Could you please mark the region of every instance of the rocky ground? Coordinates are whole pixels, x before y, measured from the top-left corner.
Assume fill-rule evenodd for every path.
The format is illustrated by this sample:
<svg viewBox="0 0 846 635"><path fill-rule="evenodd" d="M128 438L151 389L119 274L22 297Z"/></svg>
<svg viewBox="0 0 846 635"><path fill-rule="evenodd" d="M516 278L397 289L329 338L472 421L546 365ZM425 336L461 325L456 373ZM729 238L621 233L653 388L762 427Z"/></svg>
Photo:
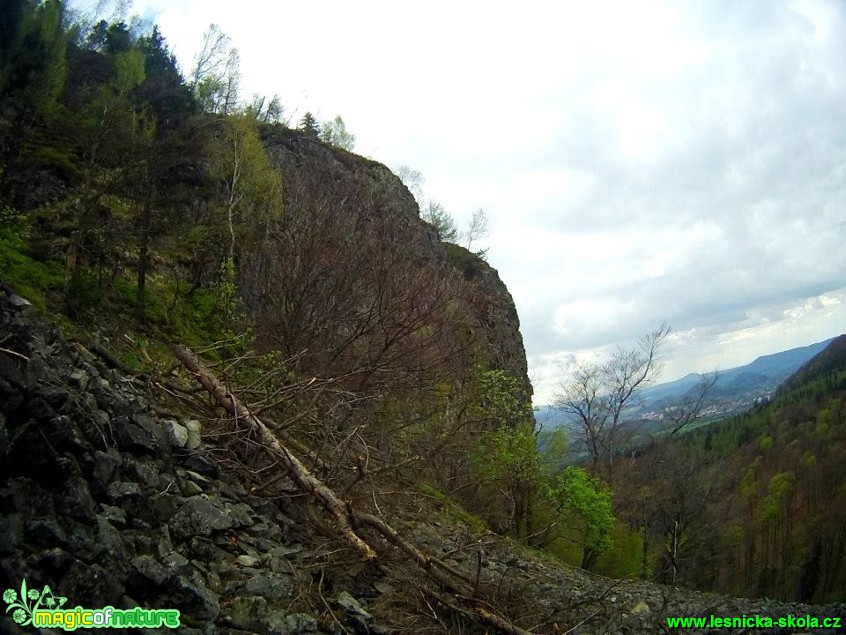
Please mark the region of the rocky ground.
<svg viewBox="0 0 846 635"><path fill-rule="evenodd" d="M246 633L299 634L315 633L486 632L463 608L468 600L444 593L410 562L376 536L369 536L380 555L376 563L363 563L317 522L305 499L281 478L263 492L217 459L214 447L196 419L168 414L150 398L150 380L124 374L36 317L24 299L0 290L0 590L19 589L24 578L31 590L48 584L54 595L68 598L66 607L175 608L181 610L181 633L227 634ZM846 615L845 606L813 607L728 598L640 582L617 582L556 564L494 536L474 534L468 528L408 511L394 513L390 521L409 541L459 570L475 584L477 605L486 606L534 633L666 633L666 615ZM0 614L0 632L33 633L33 627L16 625L12 611ZM791 629L765 632L810 632Z"/></svg>

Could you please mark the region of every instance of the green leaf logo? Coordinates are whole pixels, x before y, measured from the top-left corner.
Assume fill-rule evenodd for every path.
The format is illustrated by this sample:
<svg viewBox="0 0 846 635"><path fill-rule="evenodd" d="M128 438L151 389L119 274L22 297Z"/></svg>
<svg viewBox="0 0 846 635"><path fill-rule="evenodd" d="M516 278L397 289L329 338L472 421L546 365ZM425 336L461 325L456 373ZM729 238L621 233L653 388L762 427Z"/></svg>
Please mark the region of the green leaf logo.
<svg viewBox="0 0 846 635"><path fill-rule="evenodd" d="M56 609L64 605L68 598L55 596L46 584L40 592L36 589L28 589L25 578L21 585L19 600L17 592L13 589L6 589L3 594L3 601L7 603L6 613L12 611L12 618L18 625L27 626L32 622L33 614L42 604L47 608Z"/></svg>

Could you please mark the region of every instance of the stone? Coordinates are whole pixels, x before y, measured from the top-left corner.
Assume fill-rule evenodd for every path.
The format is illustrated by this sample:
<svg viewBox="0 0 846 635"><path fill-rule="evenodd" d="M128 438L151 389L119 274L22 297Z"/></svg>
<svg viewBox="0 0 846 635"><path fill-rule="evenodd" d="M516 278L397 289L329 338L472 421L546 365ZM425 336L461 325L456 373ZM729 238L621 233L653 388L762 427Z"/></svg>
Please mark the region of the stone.
<svg viewBox="0 0 846 635"><path fill-rule="evenodd" d="M123 463L120 455L104 452L100 450L95 450L94 454L93 477L94 482L98 489L102 490L106 490L112 482L117 470Z"/></svg>
<svg viewBox="0 0 846 635"><path fill-rule="evenodd" d="M59 507L64 514L80 520L93 521L96 517L96 505L90 491L87 481L80 477L71 477L66 483L63 489L63 494L59 503Z"/></svg>
<svg viewBox="0 0 846 635"><path fill-rule="evenodd" d="M195 482L187 480L181 483L180 487L180 491L183 496L188 497L199 495L203 493L203 488Z"/></svg>
<svg viewBox="0 0 846 635"><path fill-rule="evenodd" d="M169 420L165 422L166 429L168 432L171 446L175 448L184 448L188 442L189 434L186 427L173 420Z"/></svg>
<svg viewBox="0 0 846 635"><path fill-rule="evenodd" d="M59 386L47 385L39 388L35 393L36 398L33 401L37 399L42 399L52 407L57 410L61 409L67 402L70 396L67 390Z"/></svg>
<svg viewBox="0 0 846 635"><path fill-rule="evenodd" d="M20 296L15 294L10 294L7 298L8 303L17 309L23 309L32 306L31 302Z"/></svg>
<svg viewBox="0 0 846 635"><path fill-rule="evenodd" d="M153 436L148 429L143 427L123 416L112 417L112 424L113 433L120 449L126 451L135 452L144 451L152 454L155 453L156 447L155 441Z"/></svg>
<svg viewBox="0 0 846 635"><path fill-rule="evenodd" d="M345 591L341 591L335 599L336 603L347 611L350 615L356 615L365 619L372 619L372 615L363 609L359 601L352 597L352 595Z"/></svg>
<svg viewBox="0 0 846 635"><path fill-rule="evenodd" d="M374 589L380 594L391 594L395 592L395 587L390 584L381 581L377 581L373 583Z"/></svg>
<svg viewBox="0 0 846 635"><path fill-rule="evenodd" d="M320 632L317 621L313 616L301 613L287 614L281 611L278 611L271 614L264 623L266 630L264 631L270 635L306 635Z"/></svg>
<svg viewBox="0 0 846 635"><path fill-rule="evenodd" d="M240 527L251 527L254 523L254 511L250 506L243 503L230 503L228 502L224 505L231 518L237 522Z"/></svg>
<svg viewBox="0 0 846 635"><path fill-rule="evenodd" d="M275 558L292 560L303 555L304 549L301 544L290 544L286 545L281 545L274 548L270 551L270 555Z"/></svg>
<svg viewBox="0 0 846 635"><path fill-rule="evenodd" d="M90 443L100 451L109 451L117 454L116 449L109 447L113 444L111 429L111 419L107 412L95 406L90 408L86 412L86 416L78 418L76 422ZM89 392L88 397L92 397Z"/></svg>
<svg viewBox="0 0 846 635"><path fill-rule="evenodd" d="M100 506L100 513L102 517L116 527L121 528L125 527L127 521L126 512L121 508L105 504Z"/></svg>
<svg viewBox="0 0 846 635"><path fill-rule="evenodd" d="M290 576L277 574L257 574L248 580L244 586L244 591L247 595L264 597L270 601L280 600L290 596L292 588L291 580Z"/></svg>
<svg viewBox="0 0 846 635"><path fill-rule="evenodd" d="M83 454L86 450L90 450L91 446L74 424L71 418L66 415L56 415L43 429L49 442L54 449L61 449L66 448L77 455Z"/></svg>
<svg viewBox="0 0 846 635"><path fill-rule="evenodd" d="M144 490L158 492L160 484L160 480L157 467L150 460L132 460L128 461L125 467L125 473L131 479L141 484Z"/></svg>
<svg viewBox="0 0 846 635"><path fill-rule="evenodd" d="M184 470L184 476L189 479L193 481L206 487L211 485L211 480L205 476L191 470Z"/></svg>
<svg viewBox="0 0 846 635"><path fill-rule="evenodd" d="M640 599L631 610L631 614L638 615L649 614L651 611L649 605L644 601Z"/></svg>
<svg viewBox="0 0 846 635"><path fill-rule="evenodd" d="M91 377L83 370L78 368L71 372L68 378L70 384L79 390L84 392L87 388Z"/></svg>
<svg viewBox="0 0 846 635"><path fill-rule="evenodd" d="M183 575L176 578L172 584L168 596L173 608L177 608L194 621L213 622L220 613L220 607L216 596L206 586L200 575L195 570L188 575Z"/></svg>
<svg viewBox="0 0 846 635"><path fill-rule="evenodd" d="M207 571L206 576L207 586L215 593L219 595L223 592L223 585L220 576L214 571Z"/></svg>
<svg viewBox="0 0 846 635"><path fill-rule="evenodd" d="M59 524L57 518L42 518L38 519L34 519L27 523L26 532L27 540L38 546L51 548L56 547L65 547L68 543L68 538L66 532Z"/></svg>
<svg viewBox="0 0 846 635"><path fill-rule="evenodd" d="M139 497L141 494L141 488L137 483L116 481L109 485L107 491L107 497L112 502L118 502L130 498Z"/></svg>
<svg viewBox="0 0 846 635"><path fill-rule="evenodd" d="M173 551L163 556L161 560L166 567L173 573L180 575L190 571L191 566L189 560L182 554L176 551Z"/></svg>
<svg viewBox="0 0 846 635"><path fill-rule="evenodd" d="M237 524L222 507L204 496L195 496L188 499L175 515L169 524L172 535L179 540L193 536L209 536L212 532L230 529Z"/></svg>
<svg viewBox="0 0 846 635"><path fill-rule="evenodd" d="M220 474L220 470L218 466L207 458L200 454L193 453L183 459L183 463L187 469L191 470L198 473L211 478L217 479Z"/></svg>
<svg viewBox="0 0 846 635"><path fill-rule="evenodd" d="M4 471L4 469L7 464L11 443L10 438L6 424L6 420L4 415L0 412L0 476Z"/></svg>
<svg viewBox="0 0 846 635"><path fill-rule="evenodd" d="M202 427L200 421L196 420L189 420L185 422L185 427L187 431L187 436L186 443L184 447L189 450L195 450L199 448L201 444L201 433Z"/></svg>
<svg viewBox="0 0 846 635"><path fill-rule="evenodd" d="M246 597L238 596L233 599L229 614L232 624L235 628L252 631L257 631L261 630L262 622L267 614L267 601L264 597L258 596Z"/></svg>
<svg viewBox="0 0 846 635"><path fill-rule="evenodd" d="M116 605L125 593L125 588L122 583L115 575L112 568L107 569L98 564L88 565L79 560L74 560L63 579L57 584L56 588L61 590L61 594L84 606L100 607Z"/></svg>
<svg viewBox="0 0 846 635"><path fill-rule="evenodd" d="M207 538L199 536L194 536L190 541L189 548L186 552L192 557L210 563L224 563L226 559L231 558L231 554L217 546Z"/></svg>
<svg viewBox="0 0 846 635"><path fill-rule="evenodd" d="M36 419L43 421L48 421L56 417L58 413L55 410L43 397L37 396L29 401L28 406L29 413Z"/></svg>
<svg viewBox="0 0 846 635"><path fill-rule="evenodd" d="M13 554L21 542L23 537L23 520L20 514L4 514L0 515L0 555L9 554Z"/></svg>
<svg viewBox="0 0 846 635"><path fill-rule="evenodd" d="M166 567L160 563L154 558L148 555L141 555L132 559L131 563L134 570L144 578L157 586L162 586L171 576Z"/></svg>
<svg viewBox="0 0 846 635"><path fill-rule="evenodd" d="M160 526L160 536L157 545L157 552L161 558L173 551L173 545L167 525Z"/></svg>
<svg viewBox="0 0 846 635"><path fill-rule="evenodd" d="M106 519L102 517L97 517L97 542L104 550L107 561L111 563L119 569L124 568L127 560L126 550L119 530Z"/></svg>
<svg viewBox="0 0 846 635"><path fill-rule="evenodd" d="M11 494L15 509L30 518L45 517L51 517L55 515L55 508L53 502L53 496L37 482L29 478L19 477L8 480L8 487Z"/></svg>
<svg viewBox="0 0 846 635"><path fill-rule="evenodd" d="M235 562L239 565L244 567L253 568L259 565L259 559L253 556L247 555L241 555L236 558Z"/></svg>

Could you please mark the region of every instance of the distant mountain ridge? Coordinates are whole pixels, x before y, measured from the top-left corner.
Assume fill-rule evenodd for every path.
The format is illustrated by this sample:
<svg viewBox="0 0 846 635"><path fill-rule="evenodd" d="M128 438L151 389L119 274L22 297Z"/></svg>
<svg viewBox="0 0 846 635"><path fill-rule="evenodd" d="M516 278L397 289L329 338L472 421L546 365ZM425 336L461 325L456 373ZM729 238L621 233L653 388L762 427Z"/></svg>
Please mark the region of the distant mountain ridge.
<svg viewBox="0 0 846 635"><path fill-rule="evenodd" d="M719 377L706 402L705 415L710 419L744 412L754 404L756 398L769 396L784 382L837 339L843 339L846 346L846 336L840 336L809 345L760 356L748 364L717 372ZM638 404L629 411L629 419L637 419L659 411L682 398L702 381L705 375L698 373L690 373L685 376L675 380L644 388L638 395ZM569 427L561 414L550 405L545 405L536 410L536 421L551 426L563 425Z"/></svg>
<svg viewBox="0 0 846 635"><path fill-rule="evenodd" d="M826 376L846 367L846 333L833 339L821 352L805 363L779 387L779 392L792 389L801 386L803 382L809 382L820 377Z"/></svg>
<svg viewBox="0 0 846 635"><path fill-rule="evenodd" d="M712 398L732 399L741 399L748 396L754 398L755 393L768 393L773 391L783 382L806 363L826 348L836 338L832 337L824 341L775 353L760 356L748 364L717 372L719 377L712 393ZM697 373L690 373L681 379L645 388L640 392L641 409L651 409L664 403L681 397L700 382L704 375Z"/></svg>

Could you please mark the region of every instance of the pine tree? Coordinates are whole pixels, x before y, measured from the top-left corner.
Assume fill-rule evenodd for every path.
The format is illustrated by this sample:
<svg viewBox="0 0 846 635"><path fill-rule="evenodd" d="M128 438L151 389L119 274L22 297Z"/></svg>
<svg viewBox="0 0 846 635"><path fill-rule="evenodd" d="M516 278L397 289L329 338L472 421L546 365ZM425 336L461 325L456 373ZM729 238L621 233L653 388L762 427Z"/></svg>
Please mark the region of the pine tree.
<svg viewBox="0 0 846 635"><path fill-rule="evenodd" d="M318 139L320 132L320 127L318 121L311 112L306 112L301 121L299 129L307 135Z"/></svg>

